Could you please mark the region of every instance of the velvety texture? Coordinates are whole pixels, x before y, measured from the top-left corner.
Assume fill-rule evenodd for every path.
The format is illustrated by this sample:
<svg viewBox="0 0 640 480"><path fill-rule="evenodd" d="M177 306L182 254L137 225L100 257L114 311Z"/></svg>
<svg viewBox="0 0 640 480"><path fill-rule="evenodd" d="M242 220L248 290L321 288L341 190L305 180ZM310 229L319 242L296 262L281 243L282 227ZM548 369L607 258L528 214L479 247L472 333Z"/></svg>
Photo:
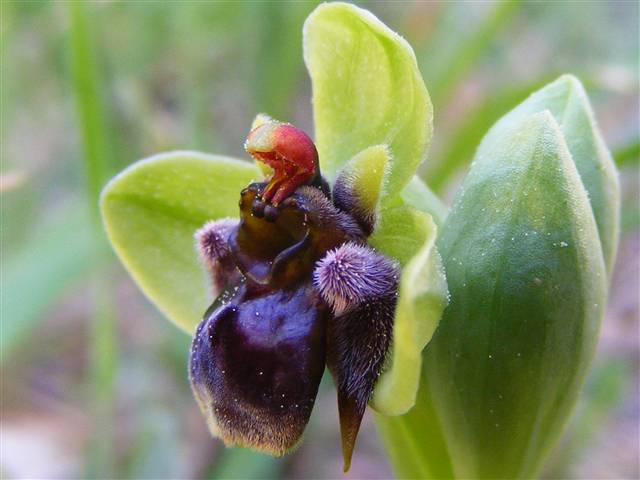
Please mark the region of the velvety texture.
<svg viewBox="0 0 640 480"><path fill-rule="evenodd" d="M324 188L304 185L277 205L265 200L264 193L271 183L251 183L240 194L240 222L225 219L208 223L196 233L196 243L216 289L224 284L224 292L207 311L195 334L190 357L190 378L195 396L213 434L222 438L226 444L244 446L280 456L297 444L309 419L326 361L337 385L345 470L349 467L361 420L383 366L391 340L399 272L397 264L366 246L366 238L357 222L350 214L335 207Z"/></svg>
<svg viewBox="0 0 640 480"><path fill-rule="evenodd" d="M194 393L214 434L221 437L228 444L239 444L280 456L294 446L302 434L312 409L325 365L325 327L328 311L320 302L309 282L297 284L293 289L275 290L250 282L244 282L229 301L224 296L209 309L198 329L193 342L190 363L190 375Z"/></svg>

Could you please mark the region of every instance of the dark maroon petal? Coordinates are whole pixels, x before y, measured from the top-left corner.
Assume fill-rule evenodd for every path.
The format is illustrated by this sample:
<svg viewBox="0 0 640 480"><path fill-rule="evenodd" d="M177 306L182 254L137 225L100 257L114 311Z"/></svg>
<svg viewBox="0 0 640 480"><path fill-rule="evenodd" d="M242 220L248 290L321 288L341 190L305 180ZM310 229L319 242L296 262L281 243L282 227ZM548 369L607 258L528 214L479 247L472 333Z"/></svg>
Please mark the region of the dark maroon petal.
<svg viewBox="0 0 640 480"><path fill-rule="evenodd" d="M229 445L241 445L280 456L294 446L301 436L310 415L324 369L325 357L325 326L328 313L319 303L311 284L300 284L296 289L271 291L254 284L244 283L229 302L219 301L208 311L198 329L192 345L190 360L190 378L193 391L213 433L219 436Z"/></svg>
<svg viewBox="0 0 640 480"><path fill-rule="evenodd" d="M382 369L391 340L398 282L398 268L396 264L382 255L363 245L346 244L327 254L319 263L314 273L314 282L323 299L332 307L335 315L328 321L327 340L327 364L333 376L337 386L345 472L349 469L352 454L362 418L373 389Z"/></svg>
<svg viewBox="0 0 640 480"><path fill-rule="evenodd" d="M299 188L295 194L284 201L277 209L269 204L262 208L260 201L260 194L265 184L254 184L242 191L240 205L241 220L239 228L233 231L229 238L230 247L238 267L251 281L274 288L285 288L295 282L310 279L315 262L328 250L348 241L357 240L364 241L362 231L351 217L335 208L319 188L307 186ZM267 215L267 209L275 209L274 213Z"/></svg>

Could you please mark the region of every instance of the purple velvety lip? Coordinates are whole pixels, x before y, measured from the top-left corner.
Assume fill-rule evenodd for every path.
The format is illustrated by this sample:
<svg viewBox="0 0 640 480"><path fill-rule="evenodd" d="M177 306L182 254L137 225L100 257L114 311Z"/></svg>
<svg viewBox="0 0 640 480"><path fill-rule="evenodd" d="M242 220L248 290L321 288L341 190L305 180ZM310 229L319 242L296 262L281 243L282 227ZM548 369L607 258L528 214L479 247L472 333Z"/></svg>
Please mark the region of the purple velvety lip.
<svg viewBox="0 0 640 480"><path fill-rule="evenodd" d="M210 275L214 291L222 293L205 314L192 343L189 372L193 391L214 435L221 437L229 445L240 445L279 456L292 449L299 442L310 415L326 364L337 386L345 471L348 470L363 414L385 360L391 339L397 288L398 266L366 245L367 236L374 228L375 214L358 208L350 212L335 206L327 182L320 176L317 157L307 181L300 185L295 173L277 169L270 181L251 184L240 193L240 220L225 219L207 223L196 235L200 255ZM309 162L309 148L295 149L278 143L278 153L286 150L295 163L295 151L306 157L297 163L304 165ZM272 137L264 136L255 141L261 150L256 160L272 153L268 148ZM358 198L348 198L346 204L358 206ZM265 135L279 132L277 123ZM277 194L272 196L275 177ZM341 189L341 198L350 193Z"/></svg>

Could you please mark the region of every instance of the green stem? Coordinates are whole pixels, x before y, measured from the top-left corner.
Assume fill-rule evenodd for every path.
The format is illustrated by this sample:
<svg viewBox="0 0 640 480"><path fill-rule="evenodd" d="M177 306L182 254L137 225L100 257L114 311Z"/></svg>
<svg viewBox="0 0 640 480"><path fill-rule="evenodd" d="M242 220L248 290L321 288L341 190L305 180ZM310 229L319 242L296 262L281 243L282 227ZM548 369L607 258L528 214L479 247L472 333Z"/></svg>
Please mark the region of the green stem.
<svg viewBox="0 0 640 480"><path fill-rule="evenodd" d="M376 415L376 422L397 478L426 479L454 478L454 473L444 434L441 428L437 413L433 406L427 383L423 377L418 393L415 406L407 413L398 417L380 415Z"/></svg>

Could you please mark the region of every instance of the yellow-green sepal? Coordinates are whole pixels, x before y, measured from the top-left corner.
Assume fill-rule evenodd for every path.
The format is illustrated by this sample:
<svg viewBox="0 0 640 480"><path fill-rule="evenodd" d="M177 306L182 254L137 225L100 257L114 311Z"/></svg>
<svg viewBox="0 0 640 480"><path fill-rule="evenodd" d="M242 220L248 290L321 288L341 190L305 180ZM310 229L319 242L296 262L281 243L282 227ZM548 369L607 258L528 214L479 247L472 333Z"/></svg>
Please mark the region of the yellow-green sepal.
<svg viewBox="0 0 640 480"><path fill-rule="evenodd" d="M134 163L109 182L102 191L100 204L103 221L110 241L117 255L143 292L168 319L191 335L213 299L213 292L208 291L206 277L194 248L194 232L209 220L238 216L238 193L248 184L260 178L260 173L254 164L230 158L188 151L178 151L156 155Z"/></svg>

